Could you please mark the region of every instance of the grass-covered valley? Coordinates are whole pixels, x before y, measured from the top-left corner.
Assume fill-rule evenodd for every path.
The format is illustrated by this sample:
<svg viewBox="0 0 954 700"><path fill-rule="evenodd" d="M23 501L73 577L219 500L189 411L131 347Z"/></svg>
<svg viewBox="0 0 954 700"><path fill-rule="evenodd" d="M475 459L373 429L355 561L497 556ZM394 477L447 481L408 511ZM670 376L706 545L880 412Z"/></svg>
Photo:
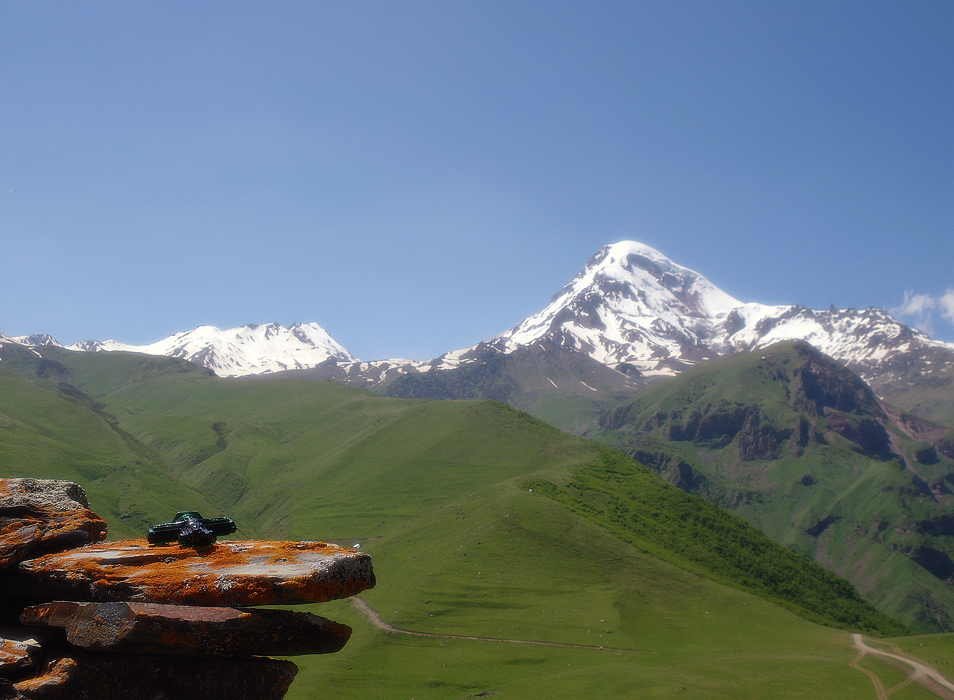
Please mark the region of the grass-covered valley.
<svg viewBox="0 0 954 700"><path fill-rule="evenodd" d="M848 631L898 638L909 630L862 599L849 584L722 509L667 483L656 474L603 445L570 435L498 401L427 401L384 397L326 381L297 378L221 379L188 362L124 353L78 354L51 348L40 354L4 346L0 369L0 459L3 475L70 479L83 484L114 538L141 535L146 526L185 508L234 517L243 536L359 542L374 558L379 585L361 597L393 627L446 636L506 639L510 642L402 635L378 630L346 601L314 607L313 611L354 626L352 642L338 655L298 660L302 670L288 697L309 698L333 688L337 697L425 698L510 697L876 698L870 678L849 665L855 657ZM924 638L937 666L954 660L948 634ZM931 697L911 685L891 695L895 698Z"/></svg>

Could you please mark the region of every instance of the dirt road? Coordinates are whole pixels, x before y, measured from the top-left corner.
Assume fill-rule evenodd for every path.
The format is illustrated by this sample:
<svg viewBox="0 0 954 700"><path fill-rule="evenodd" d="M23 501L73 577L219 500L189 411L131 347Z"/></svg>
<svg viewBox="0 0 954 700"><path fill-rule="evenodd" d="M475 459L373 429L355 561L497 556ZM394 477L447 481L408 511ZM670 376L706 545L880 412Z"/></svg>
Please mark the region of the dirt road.
<svg viewBox="0 0 954 700"><path fill-rule="evenodd" d="M367 602L358 596L354 596L349 599L355 608L365 616L371 623L376 628L387 632L422 637L506 643L594 650L639 653L636 649L574 644L532 640L523 640L488 637L456 635L420 632L397 628L387 623L369 606Z"/></svg>
<svg viewBox="0 0 954 700"><path fill-rule="evenodd" d="M954 700L954 684L932 667L916 659L905 655L894 645L895 652L868 645L861 634L852 634L852 640L859 653L850 665L854 668L867 674L871 679L879 700L888 700L893 692L912 683L917 683L943 700ZM349 599L354 606L376 628L389 633L433 638L505 643L607 651L639 653L636 649L562 643L555 642L419 632L395 627L384 621L380 616L365 600L358 596L354 596ZM892 688L886 689L878 675L861 666L860 662L867 655L872 655L892 664L909 674L904 682Z"/></svg>
<svg viewBox="0 0 954 700"><path fill-rule="evenodd" d="M954 684L933 668L916 659L903 655L896 646L897 653L868 645L861 634L852 634L853 644L859 651L858 656L851 662L851 666L869 675L874 685L879 700L887 700L894 691L911 683L917 683L944 700L954 700ZM868 654L882 659L908 673L909 675L906 681L890 689L885 689L879 677L872 672L860 666L860 661Z"/></svg>

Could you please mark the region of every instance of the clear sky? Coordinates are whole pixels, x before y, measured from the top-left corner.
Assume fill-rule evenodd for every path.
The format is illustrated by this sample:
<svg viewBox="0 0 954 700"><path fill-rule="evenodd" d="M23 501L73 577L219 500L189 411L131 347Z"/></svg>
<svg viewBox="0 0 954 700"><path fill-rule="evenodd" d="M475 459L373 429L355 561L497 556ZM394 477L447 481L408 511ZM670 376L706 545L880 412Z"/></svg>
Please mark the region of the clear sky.
<svg viewBox="0 0 954 700"><path fill-rule="evenodd" d="M97 338L143 345L202 324L318 322L358 358L430 358L501 333L544 306L603 244L631 238L647 243L744 301L919 311L906 318L954 341L954 240L954 1L655 1L277 2L146 0L0 0L0 334L50 333L64 343Z"/></svg>

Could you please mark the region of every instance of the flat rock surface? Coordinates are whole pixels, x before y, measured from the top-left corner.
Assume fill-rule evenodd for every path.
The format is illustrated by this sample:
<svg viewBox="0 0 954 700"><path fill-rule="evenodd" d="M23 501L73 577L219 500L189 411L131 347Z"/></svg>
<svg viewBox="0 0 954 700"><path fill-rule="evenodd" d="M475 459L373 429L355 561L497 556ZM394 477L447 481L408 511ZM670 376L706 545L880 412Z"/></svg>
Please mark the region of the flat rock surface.
<svg viewBox="0 0 954 700"><path fill-rule="evenodd" d="M33 505L26 504L0 507L0 569L11 567L26 559L44 554L82 546L105 539L107 526L103 519L88 510L80 510L56 512Z"/></svg>
<svg viewBox="0 0 954 700"><path fill-rule="evenodd" d="M43 625L65 629L68 643L93 650L141 653L155 653L202 656L237 656L272 655L283 656L337 652L347 643L352 631L348 626L308 613L279 610L245 609L170 605L147 603L115 602L102 603L58 601L27 608L21 616L21 622L28 625Z"/></svg>
<svg viewBox="0 0 954 700"><path fill-rule="evenodd" d="M291 661L260 658L236 659L201 659L173 656L155 656L124 654L80 653L49 660L39 676L15 684L16 690L30 700L252 700L281 700L299 670Z"/></svg>
<svg viewBox="0 0 954 700"><path fill-rule="evenodd" d="M101 602L124 601L224 607L314 603L349 597L376 585L370 555L323 542L294 542L222 541L210 547L198 549L176 545L149 545L144 538L88 546L27 561L20 564L17 580L48 600L68 600Z"/></svg>

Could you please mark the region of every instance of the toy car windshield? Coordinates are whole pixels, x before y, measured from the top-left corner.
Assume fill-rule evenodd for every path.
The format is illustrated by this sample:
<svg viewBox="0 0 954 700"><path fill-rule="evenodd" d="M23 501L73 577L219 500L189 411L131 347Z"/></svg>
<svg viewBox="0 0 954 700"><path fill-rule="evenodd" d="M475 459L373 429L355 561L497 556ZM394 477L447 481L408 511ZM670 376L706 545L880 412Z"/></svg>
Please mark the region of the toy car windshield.
<svg viewBox="0 0 954 700"><path fill-rule="evenodd" d="M230 534L236 531L236 523L229 517L204 518L196 511L182 511L177 513L173 521L152 526L148 530L147 539L150 544L160 544L176 541L183 546L201 547L210 546L215 543L218 536Z"/></svg>

